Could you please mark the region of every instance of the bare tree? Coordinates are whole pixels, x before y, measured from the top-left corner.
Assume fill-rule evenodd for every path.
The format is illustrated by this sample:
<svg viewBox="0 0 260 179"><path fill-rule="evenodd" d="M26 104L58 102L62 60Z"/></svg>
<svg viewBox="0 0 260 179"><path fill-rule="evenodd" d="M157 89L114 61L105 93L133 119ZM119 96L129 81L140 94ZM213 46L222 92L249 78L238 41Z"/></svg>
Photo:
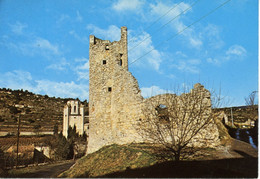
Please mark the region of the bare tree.
<svg viewBox="0 0 260 179"><path fill-rule="evenodd" d="M259 91L255 91L251 92L251 94L247 97L245 97L245 104L248 106L253 106L257 104L257 92Z"/></svg>
<svg viewBox="0 0 260 179"><path fill-rule="evenodd" d="M192 90L187 94L185 89L182 95L178 96L173 94L158 95L149 99L143 111L144 117L139 121L138 126L138 130L144 139L151 143L157 144L161 144L166 152L167 157L171 157L178 161L185 157L186 152L191 152L195 148L194 144L204 136L207 134L206 130L209 125L213 123L213 114L211 110L211 105L210 92L201 85L197 83Z"/></svg>

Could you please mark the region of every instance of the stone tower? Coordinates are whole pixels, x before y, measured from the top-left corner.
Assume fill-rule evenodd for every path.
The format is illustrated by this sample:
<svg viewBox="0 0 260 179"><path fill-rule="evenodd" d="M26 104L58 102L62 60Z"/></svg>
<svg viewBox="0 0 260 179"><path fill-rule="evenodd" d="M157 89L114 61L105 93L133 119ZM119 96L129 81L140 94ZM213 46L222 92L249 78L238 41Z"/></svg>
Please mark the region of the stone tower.
<svg viewBox="0 0 260 179"><path fill-rule="evenodd" d="M140 120L144 119L143 109L148 109L155 110L160 104L173 105L170 103L166 103L169 94L159 95L146 99L142 97L137 81L128 70L127 30L127 27L121 27L121 39L118 41L111 42L107 40L101 40L92 35L90 36L89 57L89 132L87 154L94 152L106 145L115 144L124 144L131 143L146 142L147 140L141 137L136 125ZM199 138L204 140L201 144L218 144L218 132L217 127L214 123L204 131L205 140L201 136ZM201 90L201 92L206 93L204 101L210 101L210 94L201 84L196 84L193 90ZM207 109L211 110L211 105L209 105ZM170 95L177 96L172 94Z"/></svg>
<svg viewBox="0 0 260 179"><path fill-rule="evenodd" d="M140 118L141 110L140 106L143 100L137 81L128 70L127 30L126 27L121 27L121 39L118 41L111 42L107 40L101 40L92 35L90 36L89 59L89 67L90 65L89 73L89 137L87 153L91 153L97 150L103 146L115 143L122 144L139 140L138 139L137 134L133 127L133 123Z"/></svg>
<svg viewBox="0 0 260 179"><path fill-rule="evenodd" d="M77 100L72 100L68 101L64 108L63 125L63 134L67 139L68 135L68 132L67 132L70 125L73 128L75 124L76 128L76 132L77 131L79 135L83 135L84 131L84 106L80 104L81 103Z"/></svg>

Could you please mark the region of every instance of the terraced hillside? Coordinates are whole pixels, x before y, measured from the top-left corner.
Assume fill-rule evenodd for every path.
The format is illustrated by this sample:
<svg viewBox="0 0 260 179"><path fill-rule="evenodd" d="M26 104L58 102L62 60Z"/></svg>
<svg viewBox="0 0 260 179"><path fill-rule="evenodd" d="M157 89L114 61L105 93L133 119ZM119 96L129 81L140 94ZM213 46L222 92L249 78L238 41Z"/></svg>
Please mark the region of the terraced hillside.
<svg viewBox="0 0 260 179"><path fill-rule="evenodd" d="M0 135L12 135L16 133L17 129L18 118L20 115L21 123L21 129L20 127L21 134L28 135L33 134L40 133L44 132L45 134L52 133L55 125L59 126L58 127L58 131L62 131L63 108L67 101L72 98L66 98L66 99L50 97L46 95L37 95L27 91L20 90L0 89ZM88 104L85 100L85 107ZM88 113L87 106L85 111Z"/></svg>
<svg viewBox="0 0 260 179"><path fill-rule="evenodd" d="M258 105L253 105L255 106L246 106L230 107L214 109L215 112L220 111L224 111L227 116L229 120L230 122L231 120L231 113L233 116L234 123L243 123L247 121L249 119L256 122L257 120L258 122Z"/></svg>

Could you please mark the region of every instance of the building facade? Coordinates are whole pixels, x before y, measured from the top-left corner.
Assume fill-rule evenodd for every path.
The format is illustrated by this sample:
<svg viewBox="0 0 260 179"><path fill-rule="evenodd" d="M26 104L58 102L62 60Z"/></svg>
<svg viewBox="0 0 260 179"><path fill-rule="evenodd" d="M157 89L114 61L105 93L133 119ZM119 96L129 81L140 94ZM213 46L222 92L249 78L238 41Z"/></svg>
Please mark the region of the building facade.
<svg viewBox="0 0 260 179"><path fill-rule="evenodd" d="M73 128L75 125L77 131L79 135L83 135L84 131L84 106L77 100L72 100L68 101L64 108L63 119L63 134L67 139L68 135L68 129L70 125Z"/></svg>

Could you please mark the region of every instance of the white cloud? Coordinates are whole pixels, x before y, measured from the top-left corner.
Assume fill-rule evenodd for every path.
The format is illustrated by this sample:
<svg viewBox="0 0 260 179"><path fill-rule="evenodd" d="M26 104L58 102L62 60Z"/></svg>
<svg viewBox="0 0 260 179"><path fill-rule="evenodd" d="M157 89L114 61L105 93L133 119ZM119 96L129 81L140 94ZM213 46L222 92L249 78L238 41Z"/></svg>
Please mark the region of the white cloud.
<svg viewBox="0 0 260 179"><path fill-rule="evenodd" d="M68 21L70 18L71 17L65 14L61 14L56 22L59 27L64 21Z"/></svg>
<svg viewBox="0 0 260 179"><path fill-rule="evenodd" d="M186 72L192 73L195 74L199 73L200 71L198 67L198 65L199 65L201 61L196 59L194 60L185 60L181 59L183 60L178 60L176 63L171 65L171 67L176 68L181 71Z"/></svg>
<svg viewBox="0 0 260 179"><path fill-rule="evenodd" d="M76 72L77 76L78 76L77 81L83 80L87 80L88 82L89 78L89 60L87 58L83 57L81 58L77 58L76 57L75 62L78 62L79 64L79 65L75 67L74 71Z"/></svg>
<svg viewBox="0 0 260 179"><path fill-rule="evenodd" d="M81 99L87 99L88 97L88 86L86 83L85 85L81 84L77 84L72 81L70 82L57 82L46 80L37 80L36 83L37 83L36 90L39 94L40 93L44 94L45 93L49 95L50 96L57 96L65 98L66 97L77 98L77 97Z"/></svg>
<svg viewBox="0 0 260 179"><path fill-rule="evenodd" d="M178 52L175 52L175 57L173 61L171 61L171 65L170 66L171 68L175 68L181 71L196 74L200 72L198 65L199 66L201 64L201 60L199 59L189 59L189 57L187 55L180 51L176 51Z"/></svg>
<svg viewBox="0 0 260 179"><path fill-rule="evenodd" d="M83 20L83 18L79 12L80 11L75 12L77 13L77 15L76 19L78 22L82 22Z"/></svg>
<svg viewBox="0 0 260 179"><path fill-rule="evenodd" d="M160 1L156 4L150 4L151 11L149 11L153 14L155 14L161 16L168 12L165 18L168 21L173 18L175 17L185 10L191 7L190 6L190 5L186 3L182 2L179 4L171 4L171 5L163 3ZM186 13L185 11L184 15Z"/></svg>
<svg viewBox="0 0 260 179"><path fill-rule="evenodd" d="M47 39L39 38L37 38L34 43L30 45L30 46L34 48L38 48L44 51L47 51L52 53L56 55L60 54L60 53L58 45L51 44Z"/></svg>
<svg viewBox="0 0 260 179"><path fill-rule="evenodd" d="M18 35L22 35L23 34L23 30L27 27L27 24L22 23L18 21L14 24L10 24L10 25L12 32Z"/></svg>
<svg viewBox="0 0 260 179"><path fill-rule="evenodd" d="M246 57L247 53L247 50L243 47L239 45L233 45L229 47L223 55L218 55L217 57L211 58L212 57L207 58L207 62L215 65L220 66L221 64L231 60L242 60Z"/></svg>
<svg viewBox="0 0 260 179"><path fill-rule="evenodd" d="M235 45L231 46L226 52L226 55L230 55L241 56L241 57L246 55L247 52L245 48L239 45Z"/></svg>
<svg viewBox="0 0 260 179"><path fill-rule="evenodd" d="M183 32L179 34L185 37L183 40L188 42L189 45L194 48L200 48L203 44L203 42L199 36L192 28L192 27L187 28L187 26L183 23L181 19L183 15L191 11L191 5L190 5L186 3L182 2L178 4L168 4L160 2L156 3L158 4L150 4L151 11L150 12L153 16L157 17L158 16L164 16L166 12L168 12L171 8L172 10L160 21L162 21L164 26L166 23L168 27L169 26L173 28L176 34L180 32ZM182 30L186 29L185 30L185 31Z"/></svg>
<svg viewBox="0 0 260 179"><path fill-rule="evenodd" d="M217 26L213 24L208 24L202 31L200 34L200 38L202 38L205 42L206 44L207 42L207 46L214 49L219 49L223 47L225 43L221 38L220 33L220 27Z"/></svg>
<svg viewBox="0 0 260 179"><path fill-rule="evenodd" d="M221 65L221 61L219 59L215 58L207 58L206 60L207 62L218 66Z"/></svg>
<svg viewBox="0 0 260 179"><path fill-rule="evenodd" d="M70 82L58 82L47 80L34 80L29 72L23 71L19 71L15 70L17 71L8 72L3 74L0 74L0 86L13 89L22 89L27 90L33 92L37 94L46 94L50 96L53 96L65 98L71 97L72 98L78 98L82 100L84 100L88 98L88 83L80 83L78 84L72 81Z"/></svg>
<svg viewBox="0 0 260 179"><path fill-rule="evenodd" d="M172 91L162 89L158 86L153 86L149 87L145 87L141 88L141 93L144 98L148 98L159 94L170 93L172 93Z"/></svg>
<svg viewBox="0 0 260 179"><path fill-rule="evenodd" d="M112 7L114 10L122 12L123 11L136 11L140 9L144 3L144 1L138 0L117 0L117 2L112 5Z"/></svg>
<svg viewBox="0 0 260 179"><path fill-rule="evenodd" d="M12 50L14 50L23 54L23 55L32 56L38 55L43 56L49 58L51 57L60 55L61 53L58 45L52 43L46 39L39 37L35 37L37 38L31 38L33 39L29 42L16 43L12 42L3 43L1 44Z"/></svg>
<svg viewBox="0 0 260 179"><path fill-rule="evenodd" d="M119 41L121 37L121 29L114 25L111 25L107 28L109 29L102 29L92 24L88 24L86 28L91 31L92 31L92 35L93 33L96 37L101 38L105 40L115 41Z"/></svg>
<svg viewBox="0 0 260 179"><path fill-rule="evenodd" d="M60 63L55 63L48 66L47 65L47 69L50 69L62 71L66 69L66 67L70 65L64 57L58 62Z"/></svg>
<svg viewBox="0 0 260 179"><path fill-rule="evenodd" d="M0 86L13 89L27 89L31 91L33 90L33 86L32 77L30 73L28 72L16 70L15 71L9 72L2 74L0 74Z"/></svg>
<svg viewBox="0 0 260 179"><path fill-rule="evenodd" d="M81 42L87 44L88 44L89 40L88 42L89 39L88 38L83 36L82 38L80 35L79 35L73 30L72 30L68 33L71 35L76 39Z"/></svg>
<svg viewBox="0 0 260 179"><path fill-rule="evenodd" d="M135 62L133 64L137 66L147 66L159 72L160 68L160 65L162 61L162 52L160 52L157 50L155 48L152 43L152 40L150 34L143 32L142 34L137 37L131 38L131 35L130 37L131 41L129 41L129 64L131 64L131 62ZM144 54L148 52L150 52L146 55ZM134 47L137 46L136 48Z"/></svg>

